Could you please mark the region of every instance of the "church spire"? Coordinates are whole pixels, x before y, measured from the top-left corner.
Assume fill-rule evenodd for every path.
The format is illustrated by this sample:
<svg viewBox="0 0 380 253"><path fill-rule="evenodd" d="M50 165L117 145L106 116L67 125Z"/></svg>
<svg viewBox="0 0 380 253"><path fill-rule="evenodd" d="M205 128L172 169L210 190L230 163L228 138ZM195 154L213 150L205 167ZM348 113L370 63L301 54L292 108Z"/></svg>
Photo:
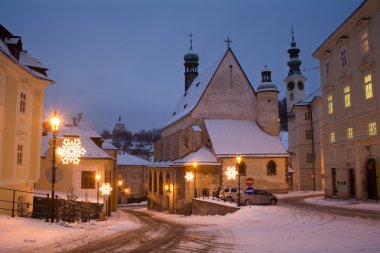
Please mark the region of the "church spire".
<svg viewBox="0 0 380 253"><path fill-rule="evenodd" d="M290 59L287 64L289 67L289 69L288 76L297 75L302 75L300 68L300 66L302 63L302 61L298 59L300 51L300 50L301 49L297 48L296 43L294 36L294 30L292 25L291 32L292 36L292 40L290 44L291 46L288 52Z"/></svg>
<svg viewBox="0 0 380 253"><path fill-rule="evenodd" d="M184 59L185 63L184 62L185 70L185 74L184 72L185 78L185 91L187 91L193 81L198 75L198 63L199 59L198 55L194 52L193 51L193 42L192 37L195 36L191 33L189 34L190 40L190 48L188 53L184 55Z"/></svg>

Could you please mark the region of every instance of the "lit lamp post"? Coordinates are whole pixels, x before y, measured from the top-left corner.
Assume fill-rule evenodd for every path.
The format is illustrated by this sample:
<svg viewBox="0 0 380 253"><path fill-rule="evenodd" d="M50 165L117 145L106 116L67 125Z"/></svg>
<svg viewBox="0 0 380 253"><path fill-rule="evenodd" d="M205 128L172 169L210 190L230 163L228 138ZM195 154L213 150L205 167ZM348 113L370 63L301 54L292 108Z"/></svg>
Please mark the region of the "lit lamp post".
<svg viewBox="0 0 380 253"><path fill-rule="evenodd" d="M99 183L101 176L98 172L96 175L97 187L97 217L99 220Z"/></svg>
<svg viewBox="0 0 380 253"><path fill-rule="evenodd" d="M239 155L236 157L236 161L238 170L238 193L237 206L240 207L240 184L241 168L240 169L241 161L241 157Z"/></svg>
<svg viewBox="0 0 380 253"><path fill-rule="evenodd" d="M197 163L195 162L193 163L194 173L194 197L197 198L197 194L196 183L196 171Z"/></svg>
<svg viewBox="0 0 380 253"><path fill-rule="evenodd" d="M123 183L124 182L120 179L119 181L118 179L118 187L119 185L118 192L118 198L120 198L120 205L122 201L121 200L121 196L122 198L121 193L121 187Z"/></svg>
<svg viewBox="0 0 380 253"><path fill-rule="evenodd" d="M54 112L54 114L50 119L50 128L53 134L53 141L52 166L52 181L51 210L51 223L54 223L54 219L55 211L54 213L55 208L54 204L54 191L56 176L56 157L55 159L56 151L56 139L59 127L60 122L60 118L58 116L56 112Z"/></svg>

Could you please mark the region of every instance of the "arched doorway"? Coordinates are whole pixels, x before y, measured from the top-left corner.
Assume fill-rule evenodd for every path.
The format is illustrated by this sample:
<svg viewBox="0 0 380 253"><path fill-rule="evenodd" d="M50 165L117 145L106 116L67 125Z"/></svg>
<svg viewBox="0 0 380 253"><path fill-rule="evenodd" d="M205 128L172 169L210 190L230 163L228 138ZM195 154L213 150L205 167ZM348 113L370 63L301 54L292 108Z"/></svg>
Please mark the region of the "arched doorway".
<svg viewBox="0 0 380 253"><path fill-rule="evenodd" d="M367 183L368 199L377 200L378 200L378 196L376 174L376 160L374 159L372 159L367 162L367 169L366 167L367 173Z"/></svg>

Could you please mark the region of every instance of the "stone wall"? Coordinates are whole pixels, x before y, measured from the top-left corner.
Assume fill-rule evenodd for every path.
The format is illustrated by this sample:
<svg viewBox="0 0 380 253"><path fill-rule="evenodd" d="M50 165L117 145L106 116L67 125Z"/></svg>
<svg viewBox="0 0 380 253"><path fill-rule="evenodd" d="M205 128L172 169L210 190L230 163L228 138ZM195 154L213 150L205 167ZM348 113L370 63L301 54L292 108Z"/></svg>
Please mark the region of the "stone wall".
<svg viewBox="0 0 380 253"><path fill-rule="evenodd" d="M241 208L236 207L228 206L221 204L204 201L200 199L193 199L192 210L192 214L195 215L205 216L208 215L225 215L229 213L233 213L239 210Z"/></svg>

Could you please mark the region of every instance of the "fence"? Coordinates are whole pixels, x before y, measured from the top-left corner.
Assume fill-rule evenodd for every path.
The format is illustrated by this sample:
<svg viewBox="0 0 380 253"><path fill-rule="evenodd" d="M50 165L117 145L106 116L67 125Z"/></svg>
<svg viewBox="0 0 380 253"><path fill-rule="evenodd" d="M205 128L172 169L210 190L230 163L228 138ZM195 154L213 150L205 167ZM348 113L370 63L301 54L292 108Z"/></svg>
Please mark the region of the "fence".
<svg viewBox="0 0 380 253"><path fill-rule="evenodd" d="M37 193L6 188L0 187L0 191L2 192L1 196L4 196L5 199L0 199L0 210L10 211L12 218L16 214L19 216L29 216L31 207L33 210L33 215L35 214L41 217L48 219L49 215L47 211L49 210L49 202L44 203L46 204L36 203L33 200L33 204L30 204L29 200L33 199L35 195L45 196L43 197L49 200L49 194Z"/></svg>

